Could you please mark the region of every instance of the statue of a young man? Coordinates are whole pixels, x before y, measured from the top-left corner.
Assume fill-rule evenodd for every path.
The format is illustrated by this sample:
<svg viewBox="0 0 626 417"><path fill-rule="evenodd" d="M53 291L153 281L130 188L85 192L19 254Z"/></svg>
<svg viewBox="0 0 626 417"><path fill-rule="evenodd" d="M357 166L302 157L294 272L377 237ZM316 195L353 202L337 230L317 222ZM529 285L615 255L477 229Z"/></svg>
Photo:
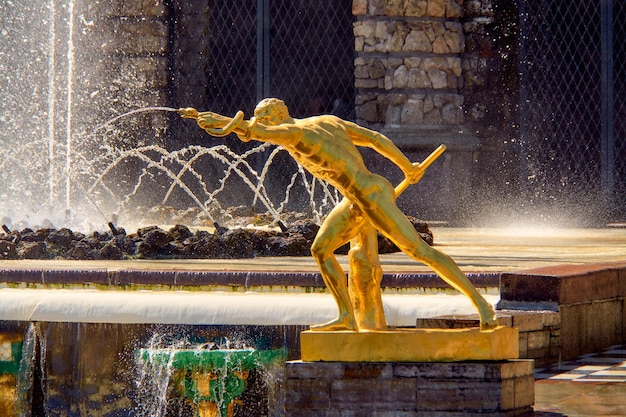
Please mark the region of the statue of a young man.
<svg viewBox="0 0 626 417"><path fill-rule="evenodd" d="M426 264L451 286L470 298L480 315L481 327L486 328L496 326L496 317L492 307L477 291L451 258L426 244L396 204L396 195L393 186L387 179L368 170L357 146L371 148L397 165L403 172L410 183L417 183L424 171L414 164L384 135L331 115L314 116L302 119L292 119L283 100L269 98L262 101L257 105L252 119L244 121L242 112L231 118L208 112L199 113L193 109L181 109L183 117L196 118L199 126L213 136L223 136L232 132L244 141L255 140L282 146L299 163L313 175L335 187L345 197L329 214L323 223L313 243L311 251L320 268L325 283L337 302L339 310L338 317L328 323L312 326L312 330L358 330L344 272L334 254L335 250L359 234L366 221L397 245L402 251L415 260Z"/></svg>

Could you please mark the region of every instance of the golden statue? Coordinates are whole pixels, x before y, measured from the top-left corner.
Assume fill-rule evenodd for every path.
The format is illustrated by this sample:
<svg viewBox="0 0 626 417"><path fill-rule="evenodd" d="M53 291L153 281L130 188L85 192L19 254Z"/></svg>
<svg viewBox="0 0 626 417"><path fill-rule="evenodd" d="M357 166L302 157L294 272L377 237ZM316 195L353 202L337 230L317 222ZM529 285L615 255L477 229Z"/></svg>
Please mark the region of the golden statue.
<svg viewBox="0 0 626 417"><path fill-rule="evenodd" d="M246 121L241 110L232 118L209 112L199 112L191 108L178 110L183 117L196 119L199 126L211 135L219 137L234 133L243 141L255 140L282 146L293 158L313 175L335 187L345 197L325 219L312 245L311 252L319 266L325 284L337 302L339 315L328 323L311 326L311 330L323 331L346 330L372 330L386 327L380 296L379 283L382 276L376 246L376 230L380 231L410 257L429 266L445 281L470 299L480 315L481 329L496 327L496 316L492 307L478 292L452 259L425 243L396 204L396 196L407 186L420 180L428 163L413 163L384 135L331 115L314 116L302 119L292 118L284 101L269 97L258 104L251 119ZM357 146L371 148L397 165L407 178L395 189L387 179L368 170ZM335 250L350 240L351 245L349 281L356 289L350 293L344 272L334 254ZM439 155L432 153L431 162Z"/></svg>

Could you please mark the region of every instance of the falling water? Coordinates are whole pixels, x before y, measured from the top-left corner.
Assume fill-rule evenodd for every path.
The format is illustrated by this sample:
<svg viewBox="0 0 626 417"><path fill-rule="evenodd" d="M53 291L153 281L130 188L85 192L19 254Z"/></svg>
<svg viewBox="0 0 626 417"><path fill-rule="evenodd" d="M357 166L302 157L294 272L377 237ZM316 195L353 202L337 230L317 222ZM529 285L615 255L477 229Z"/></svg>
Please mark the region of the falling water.
<svg viewBox="0 0 626 417"><path fill-rule="evenodd" d="M158 363L149 360L147 361L137 358L137 374L136 385L137 391L141 396L137 406L136 413L136 417L161 417L165 415L167 407L168 397L168 389L174 370L172 363L174 356L173 353L166 363ZM146 350L149 352L158 349L163 349L162 335L157 333L153 335L147 345ZM172 351L183 346L185 342L179 341L175 345L169 347Z"/></svg>
<svg viewBox="0 0 626 417"><path fill-rule="evenodd" d="M67 58L66 88L67 92L66 137L65 162L65 198L66 216L68 216L70 211L71 205L72 149L72 114L73 94L74 52L73 38L74 26L74 4L73 0L69 0L67 5L69 14L68 21L69 31L68 35Z"/></svg>
<svg viewBox="0 0 626 417"><path fill-rule="evenodd" d="M46 364L45 360L46 356L46 343L45 338L41 337L41 331L38 323L31 322L25 335L22 347L22 356L17 377L18 394L15 407L16 415L23 417L37 416L41 411L43 399L42 397L46 391L45 386Z"/></svg>
<svg viewBox="0 0 626 417"><path fill-rule="evenodd" d="M54 201L55 195L55 190L54 167L53 162L55 158L55 138L54 134L55 126L55 96L52 92L56 91L55 80L55 53L56 35L55 26L56 16L55 1L49 2L49 33L48 56L48 101L47 99L48 111L48 167L49 195L48 199L50 202Z"/></svg>
<svg viewBox="0 0 626 417"><path fill-rule="evenodd" d="M304 211L315 219L321 219L339 198L336 192L310 176L286 155L284 150L263 144L236 153L216 139L206 136L207 146L192 145L172 150L167 138L177 136L162 117L150 113L177 111L170 107L148 107L145 101L122 98L117 88L99 84L103 76L96 71L107 71L101 64L107 57L93 61L85 51L104 39L84 32L104 33L105 28L95 27L92 21L85 22L83 5L75 0L43 0L29 3L8 2L2 6L0 21L0 118L3 128L0 132L0 215L4 223L15 228L51 226L66 226L88 231L104 227L114 217L125 223L121 226L132 227L145 211L156 206L169 206L182 210L197 209L208 222L215 221L227 207L242 206L267 213L276 221L286 211ZM133 81L121 77L120 85Z"/></svg>

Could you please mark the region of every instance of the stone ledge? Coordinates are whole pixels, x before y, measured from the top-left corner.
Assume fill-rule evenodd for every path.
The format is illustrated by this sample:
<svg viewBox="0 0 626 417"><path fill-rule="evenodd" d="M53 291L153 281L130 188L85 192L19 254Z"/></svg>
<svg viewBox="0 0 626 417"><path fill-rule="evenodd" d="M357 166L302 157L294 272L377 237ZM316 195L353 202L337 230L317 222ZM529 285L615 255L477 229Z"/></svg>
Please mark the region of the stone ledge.
<svg viewBox="0 0 626 417"><path fill-rule="evenodd" d="M540 366L558 362L561 354L561 314L553 311L496 310L499 325L518 328L519 334L519 358L532 359ZM416 324L417 328L453 328L457 329L475 327L479 325L479 318L477 314L466 314L468 315L441 316L426 318L418 318Z"/></svg>
<svg viewBox="0 0 626 417"><path fill-rule="evenodd" d="M626 338L626 261L582 265L559 265L501 274L501 298L497 309L527 310L549 309L560 313L560 328L558 332L551 332L549 338L559 341L557 352L559 360L568 360L587 353L595 352L613 344L623 343ZM528 339L529 349L542 343L540 339L547 339L548 335L538 334Z"/></svg>
<svg viewBox="0 0 626 417"><path fill-rule="evenodd" d="M174 268L154 269L138 269L136 265L127 269L109 268L105 266L88 268L82 265L80 261L71 261L68 266L55 267L53 262L34 268L29 261L22 261L23 267L0 267L0 287L11 286L83 286L91 284L99 286L124 287L128 286L195 287L200 288L223 287L245 290L262 287L300 287L323 291L325 285L319 272L284 272L262 271L214 271L198 269L194 270L182 270ZM450 288L447 284L433 273L384 273L381 286L385 290L435 288ZM497 287L499 278L497 273L474 273L467 276L476 288ZM122 261L117 265L124 265Z"/></svg>
<svg viewBox="0 0 626 417"><path fill-rule="evenodd" d="M447 148L447 152L469 152L478 150L480 146L480 139L468 133L463 126L451 126L447 128L441 128L415 125L415 126L388 125L381 129L381 133L390 138L395 144L403 149L410 150L432 150L441 144L445 144Z"/></svg>
<svg viewBox="0 0 626 417"><path fill-rule="evenodd" d="M501 309L516 303L552 303L556 305L571 304L626 296L626 263L622 262L579 265L559 265L501 274Z"/></svg>

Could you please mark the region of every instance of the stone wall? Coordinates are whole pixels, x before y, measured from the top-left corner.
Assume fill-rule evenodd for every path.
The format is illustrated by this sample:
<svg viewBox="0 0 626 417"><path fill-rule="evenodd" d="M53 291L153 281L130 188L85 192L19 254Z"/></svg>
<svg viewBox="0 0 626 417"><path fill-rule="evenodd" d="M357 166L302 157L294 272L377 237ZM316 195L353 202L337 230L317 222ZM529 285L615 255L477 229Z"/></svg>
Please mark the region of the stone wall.
<svg viewBox="0 0 626 417"><path fill-rule="evenodd" d="M508 192L509 178L499 172L514 135L516 72L510 62L516 62L514 30L501 27L516 19L514 7L494 0L352 0L354 42L355 106L357 123L388 135L413 160L419 160L441 143L445 143L449 149L431 169L435 174L426 174L418 193L412 186L399 203L407 214L428 219L460 221L471 211L480 211L476 201L490 201L494 191ZM108 0L93 4L83 3L76 12L82 18L81 37L93 46L82 54L91 75L81 84L81 99L112 110L106 114L116 114L137 107L202 105L208 62L206 39L208 11L204 5L180 1L166 2ZM148 135L138 126L155 126L158 133L170 128L178 134L167 139L172 146L181 147L202 133L187 124L158 112L136 118L137 136L127 135L137 142L154 141L154 129ZM402 175L375 160L371 167L397 183ZM488 188L487 192L477 192L477 188ZM107 86L98 91L91 86ZM108 59L97 59L104 53Z"/></svg>
<svg viewBox="0 0 626 417"><path fill-rule="evenodd" d="M420 160L441 143L449 149L433 166L418 186L409 188L399 201L400 207L408 214L431 220L435 219L456 222L462 218L472 204L472 186L477 152L480 148L480 140L465 126L466 116L464 88L468 66L465 62L466 36L463 18L466 5L462 0L434 0L412 1L388 0L353 0L355 47L356 114L358 123L381 132L390 138L414 161ZM373 164L375 170L382 170L379 165ZM390 177L397 182L401 177Z"/></svg>
<svg viewBox="0 0 626 417"><path fill-rule="evenodd" d="M498 305L499 309L549 310L558 311L560 315L560 359L569 360L586 353L595 352L611 345L624 343L626 336L626 265L623 261L614 263L579 265L558 265L511 273L503 273L501 277L501 299Z"/></svg>
<svg viewBox="0 0 626 417"><path fill-rule="evenodd" d="M355 61L356 111L358 123L374 128L392 125L457 125L463 123L463 96L458 92L463 83L461 55L464 51L465 39L460 18L462 14L462 1L452 0L439 0L404 2L399 1L354 0L353 11L357 18L354 27L356 57Z"/></svg>
<svg viewBox="0 0 626 417"><path fill-rule="evenodd" d="M413 210L411 214L464 224L486 218L485 214L496 199L501 204L512 192L512 175L506 167L517 165L505 163L515 158L517 83L517 12L515 6L507 2L492 0L354 0L356 114L358 123L386 134L414 160L421 158L425 152L444 142L449 150L432 169L437 174L426 174L419 195L412 187L400 203L404 211Z"/></svg>
<svg viewBox="0 0 626 417"><path fill-rule="evenodd" d="M292 417L341 416L394 416L415 417L428 415L439 416L522 416L531 411L534 400L534 387L533 364L531 360L500 361L396 363L312 362L293 361L286 364L285 375L285 415Z"/></svg>

